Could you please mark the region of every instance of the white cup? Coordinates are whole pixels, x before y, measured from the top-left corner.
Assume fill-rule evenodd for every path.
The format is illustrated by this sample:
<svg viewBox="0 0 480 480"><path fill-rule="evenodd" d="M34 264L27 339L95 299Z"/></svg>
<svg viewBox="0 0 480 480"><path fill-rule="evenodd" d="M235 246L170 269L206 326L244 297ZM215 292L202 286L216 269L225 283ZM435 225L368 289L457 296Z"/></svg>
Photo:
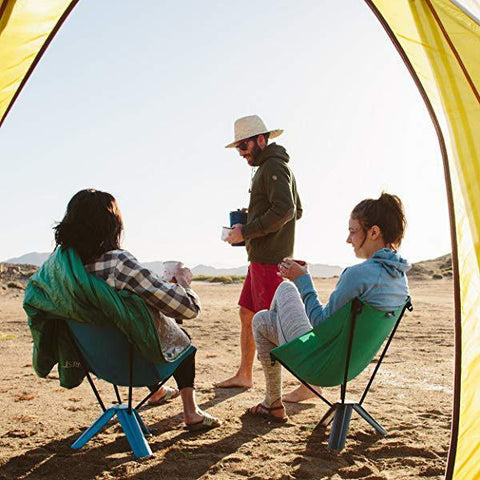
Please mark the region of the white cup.
<svg viewBox="0 0 480 480"><path fill-rule="evenodd" d="M182 266L183 265L181 262L177 261L164 261L166 262L162 262L164 270L163 275L163 279L170 282L175 276L178 268Z"/></svg>
<svg viewBox="0 0 480 480"><path fill-rule="evenodd" d="M221 238L222 241L226 241L227 238L229 234L232 229L233 228L227 227L222 227Z"/></svg>

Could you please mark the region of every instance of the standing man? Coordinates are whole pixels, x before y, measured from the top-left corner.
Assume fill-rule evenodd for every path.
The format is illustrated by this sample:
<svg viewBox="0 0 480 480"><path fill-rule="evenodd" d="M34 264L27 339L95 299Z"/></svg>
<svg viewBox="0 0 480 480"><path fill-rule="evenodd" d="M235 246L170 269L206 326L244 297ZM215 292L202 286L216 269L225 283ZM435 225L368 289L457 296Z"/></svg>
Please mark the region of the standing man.
<svg viewBox="0 0 480 480"><path fill-rule="evenodd" d="M232 377L215 385L220 388L239 387L251 388L253 384L253 366L255 351L255 346L252 329L253 316L258 311L269 308L276 289L283 280L278 274L278 265L284 258L293 256L295 229L295 222L302 216L302 207L297 191L295 178L288 165L289 157L284 147L267 141L282 134L284 130L269 130L257 114L236 120L234 126L234 141L225 148L235 148L251 167L258 167L252 180L247 218L247 223L234 225L226 240L229 244L245 242L250 264L239 300L241 327L241 360L237 373Z"/></svg>

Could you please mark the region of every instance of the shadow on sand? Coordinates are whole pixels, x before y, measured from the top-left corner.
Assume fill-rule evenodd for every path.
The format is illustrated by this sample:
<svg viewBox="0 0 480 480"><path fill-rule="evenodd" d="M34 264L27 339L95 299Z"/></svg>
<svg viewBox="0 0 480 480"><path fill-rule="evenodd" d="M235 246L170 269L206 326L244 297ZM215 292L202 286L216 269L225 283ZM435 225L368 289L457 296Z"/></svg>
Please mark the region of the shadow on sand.
<svg viewBox="0 0 480 480"><path fill-rule="evenodd" d="M80 470L82 479L89 480L100 478L106 472L112 472L114 478L150 479L155 478L198 478L207 472L213 474L218 471L215 467L222 459L238 451L242 445L271 431L275 426L246 417L241 417L241 428L234 433L220 438L214 438L210 441L204 437L208 432L194 434L184 430L169 438L155 441L155 435L148 440L153 452L153 457L135 460L131 454L129 446L117 423L107 426L97 438L92 440L81 450L72 450L70 446L78 436L78 433L45 444L12 458L0 468L0 480L25 479L66 479L72 477L68 472L76 471L76 479ZM153 426L153 430L168 430L162 421ZM143 462L152 464L146 468L138 467ZM112 441L109 440L115 433L119 436Z"/></svg>
<svg viewBox="0 0 480 480"><path fill-rule="evenodd" d="M185 479L195 479L206 475L227 474L221 471L226 468L224 460L228 457L228 471L242 476L241 459L246 450L241 447L252 442L248 448L254 448L257 440L275 429L299 428L293 424L277 425L253 417L243 416L229 422L214 431L194 434L178 428L182 421L182 415L167 416L148 426L157 434L148 439L153 452L153 457L135 460L118 423L111 423L96 437L80 450L73 450L69 447L79 435L78 431L69 436L49 442L10 459L0 469L0 480L27 479L67 479L74 470L76 479L81 471L81 478L87 480L98 478L124 478L143 480L154 478ZM348 471L355 462L355 456L363 453L379 438L372 434L362 446L349 447L340 454L327 448L329 430L315 425L324 410L314 403L289 406L289 414L292 419L306 409L312 409L312 424L300 426L306 433L306 444L292 464L290 474L284 478L326 478L334 472ZM239 393L235 390L221 391L213 398L201 404L201 408L208 409ZM172 424L176 424L176 429L172 431ZM167 438L160 438L164 433Z"/></svg>

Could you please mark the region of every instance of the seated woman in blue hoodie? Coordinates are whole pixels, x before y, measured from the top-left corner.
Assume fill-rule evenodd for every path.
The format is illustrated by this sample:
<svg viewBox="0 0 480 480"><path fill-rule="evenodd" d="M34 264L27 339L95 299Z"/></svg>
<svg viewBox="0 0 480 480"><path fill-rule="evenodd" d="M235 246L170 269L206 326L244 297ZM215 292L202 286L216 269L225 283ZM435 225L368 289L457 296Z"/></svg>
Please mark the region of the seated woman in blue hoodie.
<svg viewBox="0 0 480 480"><path fill-rule="evenodd" d="M406 273L411 266L397 252L403 238L406 222L402 202L397 196L383 193L380 198L363 200L352 211L349 222L349 233L346 242L352 245L355 255L365 261L344 270L327 304L323 306L319 299L306 265L302 265L289 258L285 258L279 266L280 275L292 282L282 282L276 291L270 310L264 310L257 313L253 321L253 327L258 356L264 370L266 381L266 395L263 401L247 410L247 414L260 416L284 423L287 419L281 393L281 366L277 361L273 366L270 357L270 351L277 346L294 339L309 331L357 296L378 309L387 311L392 310L404 304L409 294ZM301 386L283 398L284 401L300 401L314 394Z"/></svg>

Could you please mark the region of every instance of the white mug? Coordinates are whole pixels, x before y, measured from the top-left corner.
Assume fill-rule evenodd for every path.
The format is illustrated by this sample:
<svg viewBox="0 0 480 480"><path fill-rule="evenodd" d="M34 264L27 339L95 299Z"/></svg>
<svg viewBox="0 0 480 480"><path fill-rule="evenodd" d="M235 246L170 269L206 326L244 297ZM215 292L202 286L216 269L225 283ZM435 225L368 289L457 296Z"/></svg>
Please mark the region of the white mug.
<svg viewBox="0 0 480 480"><path fill-rule="evenodd" d="M221 238L222 241L226 241L227 238L229 234L232 229L233 228L227 227L222 227Z"/></svg>
<svg viewBox="0 0 480 480"><path fill-rule="evenodd" d="M161 263L163 263L164 272L162 278L165 280L170 282L174 278L178 268L182 266L183 265L181 262L177 261L166 261Z"/></svg>

